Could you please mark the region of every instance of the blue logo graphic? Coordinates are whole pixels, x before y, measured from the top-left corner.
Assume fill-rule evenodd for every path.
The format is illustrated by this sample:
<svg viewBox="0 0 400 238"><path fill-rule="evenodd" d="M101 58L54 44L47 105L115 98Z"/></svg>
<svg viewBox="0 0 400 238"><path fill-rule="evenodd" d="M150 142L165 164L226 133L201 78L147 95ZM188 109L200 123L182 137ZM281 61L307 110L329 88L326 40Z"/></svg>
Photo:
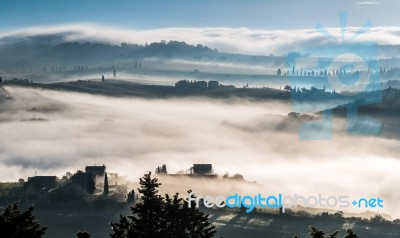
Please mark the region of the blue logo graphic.
<svg viewBox="0 0 400 238"><path fill-rule="evenodd" d="M373 42L355 42L356 38L368 31L373 26L369 21L356 31L352 30L352 37L346 37L347 30L346 26L347 18L347 12L341 12L339 16L341 29L341 35L340 39L335 38L329 31L320 24L316 25L316 31L320 32L329 43L324 47L305 49L299 52L289 53L287 57L287 64L289 68L286 73L289 79L293 111L299 113L305 113L318 114L318 119L305 122L299 127L299 138L303 140L332 140L333 125L333 110L328 107L326 102L337 102L340 106L334 109L334 112L347 117L346 132L351 135L379 135L382 123L372 118L359 115L359 106L378 103L382 101L381 91L378 90L380 86L380 72L377 45Z"/></svg>

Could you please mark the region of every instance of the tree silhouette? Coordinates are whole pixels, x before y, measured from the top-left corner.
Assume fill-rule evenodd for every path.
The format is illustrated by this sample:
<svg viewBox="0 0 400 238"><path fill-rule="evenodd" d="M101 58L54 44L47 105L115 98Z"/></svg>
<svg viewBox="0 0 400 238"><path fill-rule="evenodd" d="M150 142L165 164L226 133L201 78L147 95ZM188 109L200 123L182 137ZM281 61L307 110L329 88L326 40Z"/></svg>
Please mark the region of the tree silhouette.
<svg viewBox="0 0 400 238"><path fill-rule="evenodd" d="M339 231L336 231L331 234L326 235L325 238L334 238L338 235Z"/></svg>
<svg viewBox="0 0 400 238"><path fill-rule="evenodd" d="M178 192L171 198L167 193L164 198L158 194L158 188L161 185L156 178L151 178L151 171L140 178L140 188L137 189L141 195L141 201L131 208L133 215L125 217L121 215L118 223L111 223L113 234L111 234L111 238L127 238L136 237L134 238L161 237L204 238L213 237L216 232L215 227L210 225L208 221L208 215L198 210L195 206L195 202L189 205L187 201L179 197Z"/></svg>
<svg viewBox="0 0 400 238"><path fill-rule="evenodd" d="M85 232L79 232L76 234L76 238L90 238L90 237L89 233L88 233L84 231Z"/></svg>
<svg viewBox="0 0 400 238"><path fill-rule="evenodd" d="M357 238L358 236L354 233L353 232L351 229L348 229L346 232L346 236L343 237L346 238Z"/></svg>
<svg viewBox="0 0 400 238"><path fill-rule="evenodd" d="M104 182L104 186L103 193L104 195L108 195L109 193L109 189L108 178L107 173L105 173Z"/></svg>
<svg viewBox="0 0 400 238"><path fill-rule="evenodd" d="M373 223L385 223L386 221L386 219L380 215L378 215L380 214L376 215L370 219L370 222ZM389 89L391 88L390 86Z"/></svg>
<svg viewBox="0 0 400 238"><path fill-rule="evenodd" d="M163 166L158 166L156 169L156 174L167 174L168 172L167 173L167 168L165 164L161 165Z"/></svg>
<svg viewBox="0 0 400 238"><path fill-rule="evenodd" d="M144 177L140 178L140 186L141 186L138 190L141 195L141 203L136 204L136 206L130 208L134 216L128 216L128 218L121 216L120 219L120 223L112 224L112 228L115 233L110 236L114 238L133 237L161 237L161 227L160 218L162 214L162 197L158 193L158 188L160 184L156 178L151 178L151 173L150 173L144 175Z"/></svg>
<svg viewBox="0 0 400 238"><path fill-rule="evenodd" d="M95 191L96 187L95 185L95 181L93 176L90 172L88 175L87 183L87 187L86 188L88 193L92 195Z"/></svg>
<svg viewBox="0 0 400 238"><path fill-rule="evenodd" d="M325 233L324 232L317 229L313 227L310 227L311 230L309 234L311 238L324 238Z"/></svg>
<svg viewBox="0 0 400 238"><path fill-rule="evenodd" d="M336 238L339 232L340 231L336 231L331 234L324 234L326 233L322 231L317 229L317 228L311 226L310 229L309 237L312 238ZM358 236L350 229L349 228L346 232L347 235L342 238L358 238ZM294 235L293 238L300 238L296 235Z"/></svg>
<svg viewBox="0 0 400 238"><path fill-rule="evenodd" d="M33 214L33 207L30 207L26 212L20 213L17 203L13 203L6 208L0 216L0 236L10 238L40 238L44 235L47 228L42 226L35 220L35 216Z"/></svg>
<svg viewBox="0 0 400 238"><path fill-rule="evenodd" d="M311 226L310 229L309 237L310 236L312 238L336 238L337 234L338 236L339 231L336 231L331 234L326 234L322 231L317 229L317 228Z"/></svg>
<svg viewBox="0 0 400 238"><path fill-rule="evenodd" d="M196 201L192 200L189 208L189 201L181 199L181 202L183 202L182 209L183 214L181 223L183 223L181 229L183 229L187 235L186 237L199 237L205 238L210 237L214 237L215 233L216 233L215 226L211 226L208 220L209 215L204 213L200 211L196 208ZM189 195L192 191L188 190ZM178 197L178 194L174 195Z"/></svg>
<svg viewBox="0 0 400 238"><path fill-rule="evenodd" d="M163 173L168 173L167 170L167 168L165 164L164 165L163 163L162 168Z"/></svg>
<svg viewBox="0 0 400 238"><path fill-rule="evenodd" d="M135 200L135 195L136 197L135 192L134 190L130 190L132 191L128 193L127 196L127 202L130 203L134 202Z"/></svg>
<svg viewBox="0 0 400 238"><path fill-rule="evenodd" d="M285 92L286 91L291 91L292 90L291 86L287 85L284 87Z"/></svg>

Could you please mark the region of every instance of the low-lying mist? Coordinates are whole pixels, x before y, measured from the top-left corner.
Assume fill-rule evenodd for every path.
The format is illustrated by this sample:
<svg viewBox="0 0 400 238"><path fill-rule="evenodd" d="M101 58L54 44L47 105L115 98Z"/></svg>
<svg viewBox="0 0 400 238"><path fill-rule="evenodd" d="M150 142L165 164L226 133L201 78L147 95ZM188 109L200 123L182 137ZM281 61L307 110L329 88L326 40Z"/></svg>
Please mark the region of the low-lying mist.
<svg viewBox="0 0 400 238"><path fill-rule="evenodd" d="M252 102L244 100L215 100L200 98L159 100L134 98L115 98L83 94L14 87L4 87L13 99L0 101L0 168L2 181L13 181L35 175L60 175L82 169L87 165L106 165L108 171L125 175L135 183L146 171L154 171L157 166L166 163L169 174L187 170L195 163L211 163L218 175L241 173L247 181L256 181L258 185L242 183L222 184L199 181L195 183L191 180L177 180L175 186L173 179L165 182L170 185L162 190L172 193L176 191L183 192L190 188L196 192L206 195L225 195L234 193L293 194L308 196L321 194L327 196L347 195L354 198L367 197L381 197L384 201L384 212L400 218L399 198L400 191L396 188L400 181L400 162L397 158L400 146L398 141L374 137L349 136L342 132L345 124L344 120L335 118L333 139L328 141L304 141L299 139L297 132L298 123L285 119L291 108L291 104L276 101L264 102Z"/></svg>

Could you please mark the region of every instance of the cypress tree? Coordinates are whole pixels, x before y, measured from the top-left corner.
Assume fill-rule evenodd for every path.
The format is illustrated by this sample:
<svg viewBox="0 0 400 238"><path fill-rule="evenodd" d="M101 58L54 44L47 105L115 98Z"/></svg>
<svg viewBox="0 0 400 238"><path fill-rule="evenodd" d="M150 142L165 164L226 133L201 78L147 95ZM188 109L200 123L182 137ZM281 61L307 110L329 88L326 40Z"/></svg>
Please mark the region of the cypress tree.
<svg viewBox="0 0 400 238"><path fill-rule="evenodd" d="M104 182L104 186L103 193L104 195L108 195L109 193L109 189L108 178L107 173L105 173Z"/></svg>

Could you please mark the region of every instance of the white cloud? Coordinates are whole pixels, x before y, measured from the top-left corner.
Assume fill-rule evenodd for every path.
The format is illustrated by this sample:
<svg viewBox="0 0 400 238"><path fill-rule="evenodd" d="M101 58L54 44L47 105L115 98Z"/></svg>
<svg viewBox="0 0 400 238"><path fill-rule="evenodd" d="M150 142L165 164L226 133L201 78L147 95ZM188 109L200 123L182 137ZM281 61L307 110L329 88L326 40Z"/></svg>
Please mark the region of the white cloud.
<svg viewBox="0 0 400 238"><path fill-rule="evenodd" d="M380 5L381 3L380 2L368 1L361 1L356 3L359 5Z"/></svg>
<svg viewBox="0 0 400 238"><path fill-rule="evenodd" d="M201 44L227 52L263 55L267 55L272 54L281 55L291 51L306 49L310 47L320 47L335 43L335 39L327 38L314 29L290 30L286 31L280 30L272 31L243 28L170 28L147 30L128 30L109 27L86 24L80 24L76 25L54 26L29 28L0 35L0 42L27 36L48 35L56 36L59 40L68 41L93 41L108 42L118 44L124 42L142 44L164 40L168 41L173 40L184 41L191 44ZM347 29L345 40L351 42L375 42L378 44L398 44L400 41L400 27L375 27L355 39L351 38L358 33L359 28L355 27L351 27ZM341 31L337 28L326 29L339 40L341 39Z"/></svg>

